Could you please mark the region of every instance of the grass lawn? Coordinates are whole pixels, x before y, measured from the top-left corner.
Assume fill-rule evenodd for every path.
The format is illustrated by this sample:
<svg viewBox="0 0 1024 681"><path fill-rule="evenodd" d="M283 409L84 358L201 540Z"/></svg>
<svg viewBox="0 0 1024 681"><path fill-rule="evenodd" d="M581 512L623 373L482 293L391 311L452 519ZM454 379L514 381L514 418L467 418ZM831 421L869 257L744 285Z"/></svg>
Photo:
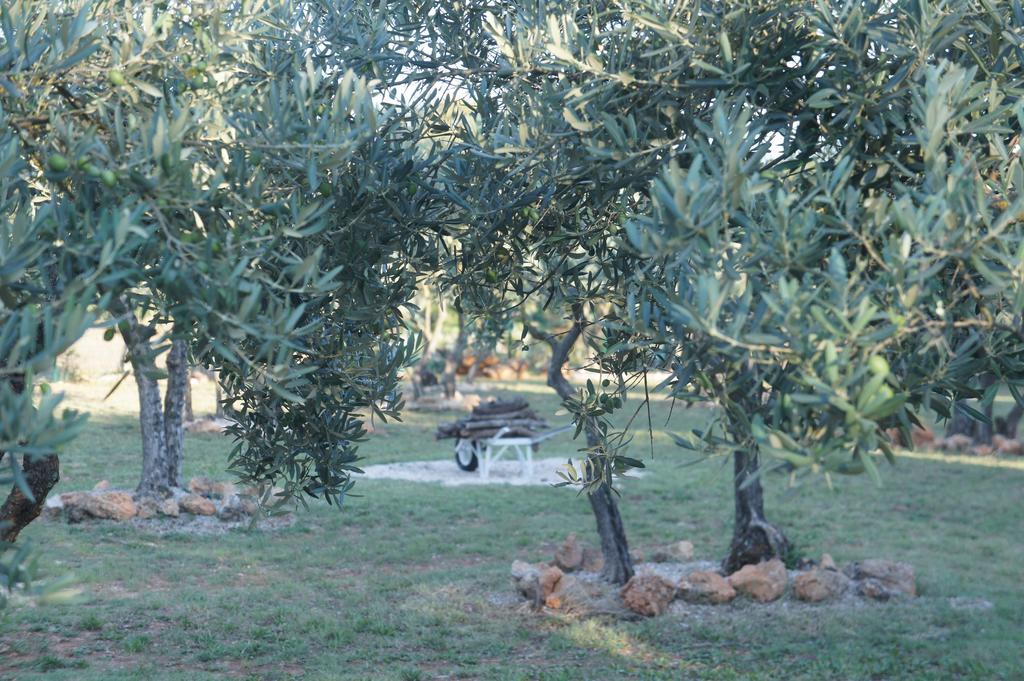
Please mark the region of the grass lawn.
<svg viewBox="0 0 1024 681"><path fill-rule="evenodd" d="M722 606L701 619L671 616L632 623L539 615L498 600L511 592L508 570L512 559L545 560L569 531L596 542L586 501L567 489L478 486L452 488L404 482L362 481L343 512L316 504L287 529L271 532L233 531L223 536L153 535L126 525L35 522L22 536L41 545L43 572L51 577L73 572L84 593L77 604L13 608L0 616L0 679L438 679L1024 679L1024 462L916 454L901 456L879 489L867 478L842 478L831 492L820 479L805 479L793 488L781 474L766 478L768 512L808 556L829 552L840 562L874 556L914 563L921 597L910 603L810 607L791 603ZM646 476L622 484L622 509L632 545L641 549L685 538L696 544L698 558L721 559L731 530L730 468L715 460L685 467L686 455L659 429L652 461L645 436L638 434L634 450L650 464ZM121 486L135 486L140 467L134 386L128 383L103 402L112 381L60 385L74 406L93 412L87 432L62 455L62 480L55 493L91 488L101 478ZM364 448L368 464L451 457L451 442L433 440L434 425L452 414L409 414L404 423L386 425ZM221 435L196 434L187 436L185 472L223 478L229 441ZM506 394L520 392L555 424L558 402L540 381L497 386ZM667 429L681 431L707 418L707 412L675 410ZM577 446L567 435L545 445L541 455L572 454ZM196 411L210 409L213 391L206 383L196 393ZM654 405L654 428L665 428L668 402Z"/></svg>

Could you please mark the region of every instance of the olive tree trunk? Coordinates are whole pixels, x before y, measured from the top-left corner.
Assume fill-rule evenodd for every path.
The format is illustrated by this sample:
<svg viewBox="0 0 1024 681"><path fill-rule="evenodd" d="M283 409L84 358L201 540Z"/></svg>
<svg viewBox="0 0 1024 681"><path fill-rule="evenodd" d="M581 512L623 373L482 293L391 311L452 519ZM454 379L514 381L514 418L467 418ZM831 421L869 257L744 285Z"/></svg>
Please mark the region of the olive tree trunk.
<svg viewBox="0 0 1024 681"><path fill-rule="evenodd" d="M173 340L167 359L167 370L168 376L164 402L164 426L167 467L167 480L175 487L182 487L182 466L184 455L184 422L186 410L186 396L190 391L189 368L186 342L182 340Z"/></svg>
<svg viewBox="0 0 1024 681"><path fill-rule="evenodd" d="M191 368L190 366L185 386L184 409L183 416L183 420L187 422L195 421L195 417L193 403L193 395L191 377Z"/></svg>
<svg viewBox="0 0 1024 681"><path fill-rule="evenodd" d="M441 382L445 397L449 399L455 397L456 387L456 374L462 363L467 343L467 331L463 313L459 310L458 317L458 333L453 346L446 359L444 372L441 378Z"/></svg>
<svg viewBox="0 0 1024 681"><path fill-rule="evenodd" d="M121 326L138 391L140 408L140 426L143 461L141 478L135 493L141 496L165 496L173 489L181 486L181 471L183 455L185 389L188 381L187 346L183 340L173 340L167 359L167 383L166 396L162 398L157 376L151 339L155 334L153 327L140 323L132 312L123 315L127 324Z"/></svg>
<svg viewBox="0 0 1024 681"><path fill-rule="evenodd" d="M728 556L723 563L723 569L728 575L747 564L754 564L774 558L783 558L788 550L788 541L781 531L765 519L763 493L759 472L759 457L755 447L748 450L738 450L734 455L734 529Z"/></svg>
<svg viewBox="0 0 1024 681"><path fill-rule="evenodd" d="M48 494L59 481L59 460L56 454L30 456L26 454L22 458L21 467L27 486L31 493L31 499L16 485L0 507L0 541L13 542L24 528L40 515ZM24 376L16 375L10 379L13 390L20 395L25 389ZM0 464L6 453L0 452Z"/></svg>
<svg viewBox="0 0 1024 681"><path fill-rule="evenodd" d="M614 584L624 584L633 576L634 571L622 518L612 489L606 480L596 491L587 494L596 523L603 556L602 579ZM582 326L577 309L573 311L577 317L569 331L559 340L531 330L531 334L547 342L552 352L547 375L547 383L565 401L575 395L572 386L562 373L562 368L568 358L569 353L582 332ZM588 420L584 427L588 448L597 448L603 443L593 420Z"/></svg>

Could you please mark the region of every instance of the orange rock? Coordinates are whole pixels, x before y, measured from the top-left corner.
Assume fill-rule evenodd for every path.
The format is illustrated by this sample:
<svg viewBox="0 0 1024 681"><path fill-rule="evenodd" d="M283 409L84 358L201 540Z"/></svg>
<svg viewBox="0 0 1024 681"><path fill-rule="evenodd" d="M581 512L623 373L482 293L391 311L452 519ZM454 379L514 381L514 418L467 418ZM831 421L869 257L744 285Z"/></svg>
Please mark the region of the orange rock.
<svg viewBox="0 0 1024 681"><path fill-rule="evenodd" d="M590 613L594 608L594 600L583 584L572 575L564 575L558 581L553 592L545 600L545 605L550 608L570 612L584 614Z"/></svg>
<svg viewBox="0 0 1024 681"><path fill-rule="evenodd" d="M546 600L550 595L556 591L560 581L564 576L563 571L556 566L550 566L541 570L538 578L539 582L540 592L542 600Z"/></svg>
<svg viewBox="0 0 1024 681"><path fill-rule="evenodd" d="M659 575L651 574L634 575L621 590L620 594L625 604L630 610L646 616L656 616L664 613L670 603L676 595L676 587L673 583Z"/></svg>
<svg viewBox="0 0 1024 681"><path fill-rule="evenodd" d="M511 574L514 585L518 592L536 605L534 606L539 606L543 599L541 595L538 581L540 572L536 566L530 564L520 560L515 560L511 567Z"/></svg>
<svg viewBox="0 0 1024 681"><path fill-rule="evenodd" d="M929 429L916 426L911 429L911 443L914 449L918 449L926 447L931 447L936 445L936 438L934 432ZM893 427L885 430L885 433L893 444L902 447L907 447L908 443L906 442L900 429Z"/></svg>
<svg viewBox="0 0 1024 681"><path fill-rule="evenodd" d="M158 510L160 514L171 517L178 517L180 513L180 509L176 500L172 498L164 499L159 505Z"/></svg>
<svg viewBox="0 0 1024 681"><path fill-rule="evenodd" d="M182 511L196 515L212 516L216 514L217 510L213 502L206 498L197 494L190 494L179 500L179 506Z"/></svg>
<svg viewBox="0 0 1024 681"><path fill-rule="evenodd" d="M852 563L845 569L846 575L857 582L858 590L864 596L878 600L887 600L894 597L903 596L916 596L916 581L913 567L907 563L877 559L870 559Z"/></svg>
<svg viewBox="0 0 1024 681"><path fill-rule="evenodd" d="M819 568L815 568L809 571L799 574L794 580L794 592L798 599L809 602L817 602L840 596L848 589L851 580L842 573L837 571Z"/></svg>
<svg viewBox="0 0 1024 681"><path fill-rule="evenodd" d="M729 576L729 582L737 592L745 594L761 602L768 602L776 600L782 596L785 591L788 577L784 564L778 559L773 559L756 565L746 565L738 571Z"/></svg>
<svg viewBox="0 0 1024 681"><path fill-rule="evenodd" d="M704 571L695 571L682 579L679 585L680 595L686 601L692 603L699 603L722 604L732 601L737 595L736 591L726 578L714 572Z"/></svg>
<svg viewBox="0 0 1024 681"><path fill-rule="evenodd" d="M575 533L571 533L567 537L561 547L555 552L554 559L556 565L564 571L572 571L580 568L583 562L583 548L577 538Z"/></svg>
<svg viewBox="0 0 1024 681"><path fill-rule="evenodd" d="M83 507L87 515L97 518L119 520L126 520L136 515L136 507L132 495L126 492L114 491L104 491L97 493L86 495L83 502Z"/></svg>
<svg viewBox="0 0 1024 681"><path fill-rule="evenodd" d="M993 445L998 453L1004 455L1020 456L1024 455L1024 444L1019 440L1012 439L999 435L993 436Z"/></svg>
<svg viewBox="0 0 1024 681"><path fill-rule="evenodd" d="M238 493L234 484L230 482L222 482L214 481L204 476L192 477L188 484L188 489L195 494L213 498L226 499Z"/></svg>
<svg viewBox="0 0 1024 681"><path fill-rule="evenodd" d="M913 445L915 449L933 445L936 438L934 432L929 429L916 426L912 429L911 433Z"/></svg>
<svg viewBox="0 0 1024 681"><path fill-rule="evenodd" d="M941 441L945 450L956 452L967 452L973 444L973 440L968 436L961 434L955 434Z"/></svg>

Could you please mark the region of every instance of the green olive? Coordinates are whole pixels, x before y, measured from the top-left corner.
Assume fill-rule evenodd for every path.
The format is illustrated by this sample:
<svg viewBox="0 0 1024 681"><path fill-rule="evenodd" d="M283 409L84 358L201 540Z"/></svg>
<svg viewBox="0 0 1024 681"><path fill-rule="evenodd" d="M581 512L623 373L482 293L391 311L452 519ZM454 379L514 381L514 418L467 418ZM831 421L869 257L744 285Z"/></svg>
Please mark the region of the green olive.
<svg viewBox="0 0 1024 681"><path fill-rule="evenodd" d="M116 87L120 87L126 85L126 80L125 76L123 72L119 70L112 70L108 72L108 79L110 83Z"/></svg>
<svg viewBox="0 0 1024 681"><path fill-rule="evenodd" d="M874 355L868 359L868 368L871 373L877 376L887 376L890 371L890 366L886 359L879 355Z"/></svg>
<svg viewBox="0 0 1024 681"><path fill-rule="evenodd" d="M115 187L117 183L117 175L113 171L109 170L103 170L100 176L102 181L104 185L111 188Z"/></svg>
<svg viewBox="0 0 1024 681"><path fill-rule="evenodd" d="M322 196L327 197L331 196L333 188L330 182L325 180L320 183L319 188L319 192Z"/></svg>
<svg viewBox="0 0 1024 681"><path fill-rule="evenodd" d="M95 165L91 163L87 163L83 169L85 173L91 177L95 178L101 176L101 170Z"/></svg>
<svg viewBox="0 0 1024 681"><path fill-rule="evenodd" d="M52 154L48 159L48 167L55 172L62 172L68 169L69 163L66 157L60 154Z"/></svg>

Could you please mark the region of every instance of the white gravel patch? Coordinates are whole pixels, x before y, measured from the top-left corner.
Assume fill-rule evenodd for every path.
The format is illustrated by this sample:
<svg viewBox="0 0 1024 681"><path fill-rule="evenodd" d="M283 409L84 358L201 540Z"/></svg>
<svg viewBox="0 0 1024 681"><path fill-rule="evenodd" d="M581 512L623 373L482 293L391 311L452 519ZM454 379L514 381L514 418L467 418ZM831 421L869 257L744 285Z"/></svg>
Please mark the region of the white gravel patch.
<svg viewBox="0 0 1024 681"><path fill-rule="evenodd" d="M379 479L400 480L429 483L439 483L444 486L481 485L546 486L564 481L555 473L565 464L566 459L558 458L534 459L532 475L526 475L525 467L515 460L504 460L492 463L488 478L481 477L479 471L469 472L460 470L452 457L444 460L421 461L372 465L363 467L364 479ZM633 473L629 477L639 477L643 473Z"/></svg>

